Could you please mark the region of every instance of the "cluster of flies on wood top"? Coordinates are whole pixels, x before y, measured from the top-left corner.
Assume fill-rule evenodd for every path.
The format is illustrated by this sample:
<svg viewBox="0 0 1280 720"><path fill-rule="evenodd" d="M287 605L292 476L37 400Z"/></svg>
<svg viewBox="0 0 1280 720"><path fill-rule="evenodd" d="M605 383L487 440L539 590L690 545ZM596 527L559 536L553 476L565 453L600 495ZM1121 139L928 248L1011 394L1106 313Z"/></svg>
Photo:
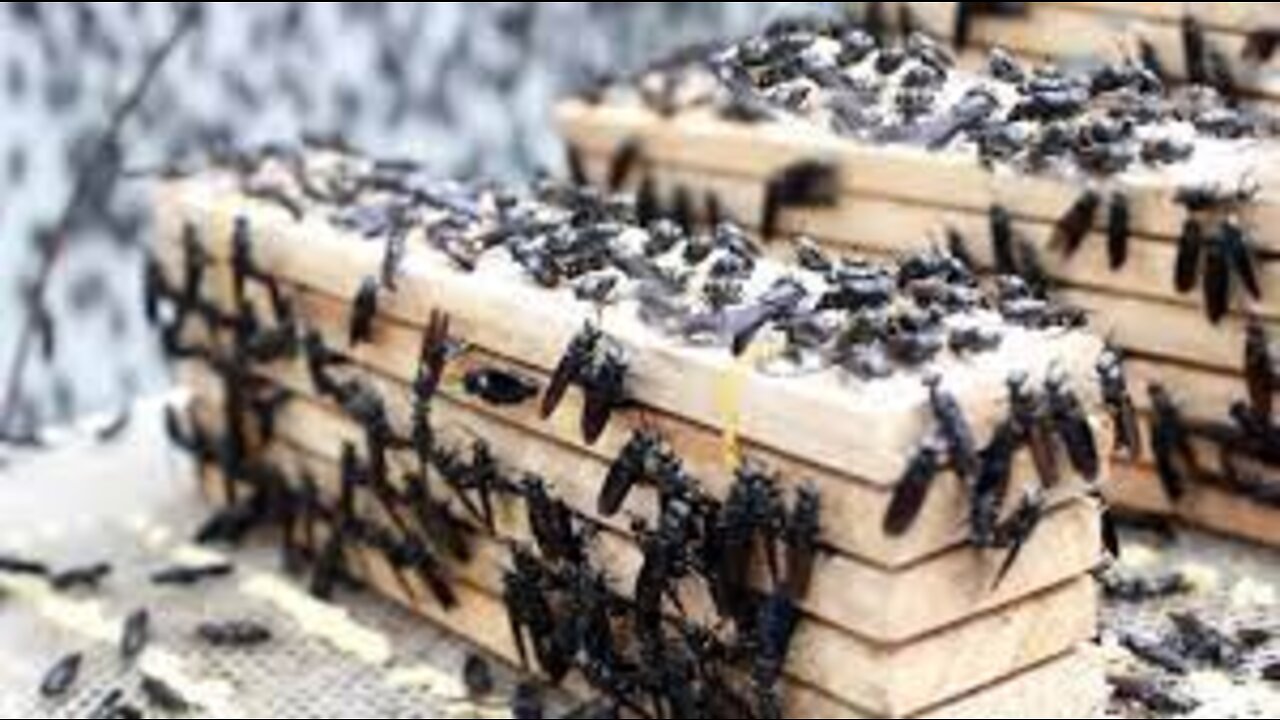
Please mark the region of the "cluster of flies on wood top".
<svg viewBox="0 0 1280 720"><path fill-rule="evenodd" d="M1128 266L1134 234L1134 202L1122 188L1105 189L1107 176L1131 166L1136 159L1155 165L1184 161L1195 152L1195 143L1146 133L1138 144L1140 127L1172 119L1191 120L1202 133L1227 137L1251 136L1266 132L1248 113L1205 92L1203 76L1182 101L1168 100L1162 74L1151 64L1105 66L1077 79L1046 70L1033 77L998 50L990 58L990 73L997 81L1019 85L1021 100L1000 120L996 103L978 115L963 100L946 117L968 124L921 123L924 144L940 148L958 137L955 128L973 138L986 162L1022 155L1033 168L1049 157L1071 156L1094 178L1054 224L1048 248L1071 259L1102 226L1109 267L1118 273ZM868 30L818 22L782 22L760 37L674 59L645 70L635 82L652 108L670 114L679 109L652 96L653 86L674 89L697 62L709 68L728 90L719 99L721 111L732 118L762 121L782 113L770 90L778 83L805 81L817 84L835 98L858 93L849 76L831 74L811 49L821 36L842 42L841 64L871 63L883 70L880 54L892 51L925 66L942 68L938 48L917 36L880 50ZM1278 434L1271 410L1276 365L1263 321L1250 319L1245 367L1250 402L1236 404L1227 423L1185 423L1168 389L1158 385L1150 389L1156 414L1150 447L1171 498L1182 498L1187 484L1197 479L1219 482L1264 504L1275 504L1276 487L1237 459L1275 467ZM1174 290L1183 295L1200 288L1208 321L1218 326L1229 316L1238 291L1259 302L1265 297L1255 243L1246 218L1259 189L1246 179L1238 187L1191 183L1177 190L1174 200L1186 213L1171 274ZM775 237L782 210L837 205L841 167L813 158L788 165L767 178L760 219L753 220L767 238ZM657 192L651 163L640 140L622 142L610 161L604 185L607 189L636 188L641 217L672 217L687 225L697 216L693 189L680 186L665 206ZM1038 296L1051 296L1054 284L1037 247L1017 233L1010 209L995 205L990 212L992 271ZM1197 460L1190 438L1210 439L1223 448L1223 473L1208 473ZM1188 54L1201 67L1217 66L1195 21L1185 23ZM971 267L978 267L966 238L950 232L947 250ZM1143 439L1130 411L1122 431L1126 446L1137 455ZM708 192L702 217L713 222L722 218L720 198ZM583 95L592 102L603 102L615 81L609 78ZM570 166L576 177L587 179L582 160L571 151ZM1105 102L1106 112L1099 117L1089 114L1093 102ZM1009 132L1026 133L1029 120L1034 132L1013 143ZM938 143L926 131L945 127ZM898 61L887 63L896 72L904 72ZM814 256L801 248L802 264ZM980 12L1009 12L1004 6ZM1252 44L1261 48L1261 33Z"/></svg>
<svg viewBox="0 0 1280 720"><path fill-rule="evenodd" d="M1179 26L1183 67L1179 78L1189 83L1213 88L1226 98L1234 100L1241 96L1237 81L1237 73L1228 54L1218 47L1203 23L1193 12L1183 13ZM955 2L950 40L958 52L972 47L975 28L986 19L1022 19L1034 22L1033 2ZM866 2L861 23L876 37L886 37L894 33L909 37L923 26L908 3L899 3L897 17L893 19L884 2ZM1240 52L1240 60L1247 70L1273 61L1280 44L1280 27L1261 25L1248 30ZM1141 65L1162 79L1170 78L1168 61L1148 38L1137 37L1137 55Z"/></svg>
<svg viewBox="0 0 1280 720"><path fill-rule="evenodd" d="M1203 136L1235 138L1260 136L1271 131L1264 119L1214 94L1202 74L1190 73L1197 84L1177 92L1169 91L1158 63L1134 62L1103 66L1088 74L1070 75L1052 68L1028 69L1000 50L991 53L987 79L973 85L949 107L928 103L925 111L906 114L886 109L886 96L896 88L900 107L902 95L940 96L953 77L952 60L941 47L917 33L898 43L882 36L887 23L852 26L829 20L782 21L760 36L675 57L642 71L631 83L654 110L670 115L682 110L675 97L693 104L709 102L730 119L758 122L825 109L835 133L886 143L908 143L938 149L969 142L984 164L1011 163L1033 170L1057 165L1103 180L1138 164L1157 166L1184 162L1196 152L1196 143L1163 129L1169 123L1188 122ZM1177 199L1190 213L1181 240L1175 281L1180 292L1189 292L1202 277L1207 311L1216 323L1228 312L1233 278L1238 278L1252 296L1260 297L1251 238L1238 217L1253 191L1197 186L1181 190ZM1109 262L1116 271L1128 264L1132 217L1131 200L1121 191L1104 194L1091 188L1060 219L1054 245L1073 255L1105 209ZM782 208L835 205L838 179L829 164L807 159L786 167L768 179L758 223L764 237L774 237ZM646 175L637 187L639 213L645 218L661 210L682 221L704 205L704 217L716 222L722 205L713 194L699 203L689 187L678 187L665 209L651 177ZM608 187L619 188L635 166L646 165L642 147L633 141L619 148L609 173ZM1188 55L1194 67L1219 66L1195 21L1188 21ZM1018 11L1020 3L959 3L961 18ZM686 79L709 73L720 82L717 94L679 93ZM610 77L582 94L591 103L603 102L620 83ZM996 254L1001 273L1016 265L1012 248ZM1014 102L1002 101L986 82L1015 91ZM579 161L570 161L576 177L586 177Z"/></svg>
<svg viewBox="0 0 1280 720"><path fill-rule="evenodd" d="M651 110L669 117L696 106L709 106L728 120L759 124L802 116L838 135L879 143L915 145L932 149L971 148L985 164L1001 164L1033 170L1047 168L1106 177L1137 166L1154 167L1179 163L1195 154L1196 145L1168 127L1186 123L1205 137L1238 138L1270 134L1273 125L1259 112L1236 104L1206 83L1171 89L1160 68L1140 59L1102 66L1088 73L1071 73L1052 67L1029 68L1001 50L992 51L985 74L956 73L950 52L920 32L899 40L877 36L865 26L827 19L780 21L760 36L685 52L650 66L630 78L606 77L580 94L589 103L607 102L619 92L634 92ZM716 80L706 91L708 75Z"/></svg>
<svg viewBox="0 0 1280 720"><path fill-rule="evenodd" d="M204 280L212 261L191 225L184 233L185 260L175 283L156 262L148 272L149 304L170 357L204 362L222 379L224 434L220 436L171 413L169 425L176 442L222 473L227 504L198 534L201 541L237 543L262 526L280 526L285 567L312 565L311 590L324 599L354 579L346 551L357 546L386 557L407 597L418 598L412 574L444 608L456 605L448 566L470 560L469 539L476 533L495 534L496 497L524 503L535 543L514 546L503 592L521 655L557 683L576 670L603 696L592 712L605 707L649 717L780 717L782 673L819 550L819 494L803 487L789 509L777 477L747 462L724 501L706 495L658 433L643 428L624 446L603 482L597 510L604 519L619 513L638 484L656 486L660 500L657 517L633 527L644 557L634 597L619 596L591 561L591 540L602 526L553 497L546 482L536 476L512 477L483 439L450 447L431 425L431 406L449 363L465 349L451 337L449 316L436 312L425 331L411 414L401 430L380 392L321 333L306 328L281 283L255 261L250 223L241 219L232 230L232 312L205 297ZM885 360L841 363L865 377L885 377L897 362L918 368L948 349L960 355L990 350L1002 340L978 331L942 333L946 317L987 308L1032 328L1075 327L1080 319L1038 298L1026 283L1010 277L988 294L964 265L942 251L911 258L895 270L828 258L814 246L801 246L800 263L828 286L812 298L800 282L778 282L759 299L694 311L673 309L691 268L714 264L711 275L751 277L762 254L742 232L723 224L704 236L664 218L650 220L645 247L632 251L615 240L635 223L635 204L586 188L545 180L536 187L536 201L492 187L470 195L458 186L431 182L409 163L341 163L316 173L299 151L276 147L236 163L250 195L299 219L320 211L339 227L386 243L382 277L365 280L353 300L347 343L352 347L375 340L379 296L392 292L409 233L418 230L463 272L476 272L486 252L504 248L534 285L576 288L589 273L615 272L617 292L631 283L668 289L667 302L641 310L650 322L679 327L729 325L733 351L740 353L771 323L808 347L887 347ZM1036 496L1006 517L1003 505L1014 453L1029 445L1042 461L1045 485L1057 484L1061 452L1087 477L1097 477L1099 454L1083 405L1061 378L1053 377L1039 393L1018 377L1010 380L1015 411L991 447L979 450L957 401L933 378L928 388L938 425L937 441L910 465L885 528L896 535L908 531L937 474L953 468L973 490L972 539L981 547L1009 551L998 585L1037 527L1044 505ZM598 441L615 411L629 407L626 353L598 327L588 324L569 344L546 386L495 367L470 371L461 389L496 407L540 401L542 415L549 418L574 386L583 393L582 441ZM363 430L363 447L344 445L337 502L326 503L314 477L295 476L250 450L274 439L275 418L291 395L260 380L253 368L285 359L304 360L316 393ZM681 586L702 582L726 624L721 633L696 625L680 612ZM284 161L294 180L262 193L260 164ZM519 717L537 717L537 693L527 686L515 698ZM186 341L192 323L227 341L220 347ZM357 497L375 500L386 525L359 516ZM906 297L911 318L878 319L877 314ZM407 453L415 469L395 479L391 453ZM248 294L252 284L264 289L271 318L264 318ZM814 315L846 316L848 327L832 333ZM751 567L768 567L767 592L751 582ZM613 628L624 620L633 628L629 644ZM1116 413L1132 407L1121 385ZM424 224L423 207L447 218ZM678 257L679 273L658 260Z"/></svg>
<svg viewBox="0 0 1280 720"><path fill-rule="evenodd" d="M900 367L919 368L950 351L962 357L999 348L1005 337L991 321L998 319L1032 330L1076 327L1085 320L1080 312L1046 301L1034 285L1009 276L986 287L959 259L940 250L908 257L896 268L854 259L832 257L815 243L797 242L795 263L780 274L765 258L768 250L733 223L721 222L709 228L663 215L641 216L641 203L614 192L545 179L535 185L533 197L494 187L468 193L457 185L430 180L408 162L347 163L315 173L302 149L278 147L240 163L250 195L275 204L300 221L310 210L363 237L387 239L381 272L363 280L353 298L349 342L369 339L382 295L393 292L410 235L423 238L468 274L492 257L515 265L534 286L569 291L601 312L635 299L642 320L659 331L694 343L728 346L736 356L744 356L764 334L784 340L783 363L767 363L782 373L837 367L865 380L889 377ZM573 383L588 391L583 436L593 442L612 409L625 403L626 356L613 342L595 340L589 331L581 336L555 378L557 394ZM778 186L831 186L836 167L806 162L779 176ZM529 388L495 372L469 378L468 389L486 395L527 395ZM627 183L643 161L624 149L611 167L619 185ZM816 194L778 192L780 205L815 201ZM263 162L289 170L283 176L257 173Z"/></svg>

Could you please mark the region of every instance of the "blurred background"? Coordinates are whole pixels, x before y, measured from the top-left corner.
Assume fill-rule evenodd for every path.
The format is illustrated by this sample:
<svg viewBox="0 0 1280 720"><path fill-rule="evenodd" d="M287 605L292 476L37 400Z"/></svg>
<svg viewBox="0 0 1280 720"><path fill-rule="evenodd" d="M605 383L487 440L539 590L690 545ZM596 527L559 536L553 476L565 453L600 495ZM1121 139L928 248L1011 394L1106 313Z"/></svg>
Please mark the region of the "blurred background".
<svg viewBox="0 0 1280 720"><path fill-rule="evenodd" d="M0 22L0 273L0 383L8 382L22 328L32 307L39 309L54 353L44 362L38 349L24 370L4 430L11 436L79 414L118 408L135 394L160 387L164 376L140 309L142 247L147 238L146 182L128 176L172 162L186 162L225 147L339 132L358 147L380 155L420 159L443 176L515 178L560 164L562 151L549 120L552 101L599 72L631 68L657 53L694 41L756 30L782 13L829 11L832 3L665 2L212 2L198 3L84 2L5 2ZM68 199L100 144L110 116L183 13L194 13L195 25L161 69L111 152L97 155L96 181L66 219ZM41 266L56 247L61 249L38 303L32 290Z"/></svg>

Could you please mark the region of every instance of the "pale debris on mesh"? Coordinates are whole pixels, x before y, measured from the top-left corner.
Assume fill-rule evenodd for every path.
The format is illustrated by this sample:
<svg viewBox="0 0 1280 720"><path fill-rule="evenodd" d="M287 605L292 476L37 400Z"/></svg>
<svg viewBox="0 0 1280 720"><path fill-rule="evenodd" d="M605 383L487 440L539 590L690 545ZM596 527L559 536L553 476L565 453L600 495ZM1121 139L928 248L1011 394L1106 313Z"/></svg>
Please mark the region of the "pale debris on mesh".
<svg viewBox="0 0 1280 720"><path fill-rule="evenodd" d="M1152 568L1160 564L1163 557L1155 550L1144 544L1135 543L1125 547L1119 561L1122 566L1131 570L1143 570Z"/></svg>
<svg viewBox="0 0 1280 720"><path fill-rule="evenodd" d="M1199 672L1189 676L1186 681L1194 696L1202 702L1201 707L1188 718L1192 720L1226 718L1270 718L1280 716L1280 693L1273 688L1259 685L1244 685L1222 672Z"/></svg>
<svg viewBox="0 0 1280 720"><path fill-rule="evenodd" d="M441 712L445 717L457 720L495 720L509 718L511 714L506 704L491 698L479 700L471 698L465 684L458 675L430 665L418 665L389 670L385 679L389 687L399 690L413 690L425 693L442 704Z"/></svg>
<svg viewBox="0 0 1280 720"><path fill-rule="evenodd" d="M20 577L0 578L0 590L22 601L29 606L45 621L62 629L99 642L113 642L119 635L121 620L109 617L102 602L94 600L74 600L56 594L44 580Z"/></svg>
<svg viewBox="0 0 1280 720"><path fill-rule="evenodd" d="M200 678L192 672L185 660L167 651L153 650L144 655L139 666L144 675L160 681L173 688L194 707L200 708L209 716L232 720L249 716L235 705L236 689L228 682Z"/></svg>
<svg viewBox="0 0 1280 720"><path fill-rule="evenodd" d="M1232 589L1230 596L1232 606L1242 610L1247 609L1271 607L1277 605L1277 590L1273 585L1250 578L1241 579Z"/></svg>
<svg viewBox="0 0 1280 720"><path fill-rule="evenodd" d="M1196 563L1186 563L1179 568L1180 572L1197 592L1204 593L1212 593L1218 590L1222 584L1222 573L1219 569L1206 564Z"/></svg>
<svg viewBox="0 0 1280 720"><path fill-rule="evenodd" d="M386 636L355 621L348 610L317 600L287 580L259 573L241 583L241 590L246 596L265 601L293 620L304 634L326 642L337 650L370 665L381 666L390 662L393 656L392 644Z"/></svg>
<svg viewBox="0 0 1280 720"><path fill-rule="evenodd" d="M43 579L19 578L0 578L0 589L20 600L43 620L63 630L99 643L110 644L117 640L125 620L109 615L102 601L90 599L74 599L55 593ZM203 708L211 716L230 719L247 717L231 702L236 690L226 683L196 680L186 661L167 651L151 648L146 651L139 663L140 670L146 675L161 681L176 689L195 707ZM10 717L18 717L13 713L5 713Z"/></svg>

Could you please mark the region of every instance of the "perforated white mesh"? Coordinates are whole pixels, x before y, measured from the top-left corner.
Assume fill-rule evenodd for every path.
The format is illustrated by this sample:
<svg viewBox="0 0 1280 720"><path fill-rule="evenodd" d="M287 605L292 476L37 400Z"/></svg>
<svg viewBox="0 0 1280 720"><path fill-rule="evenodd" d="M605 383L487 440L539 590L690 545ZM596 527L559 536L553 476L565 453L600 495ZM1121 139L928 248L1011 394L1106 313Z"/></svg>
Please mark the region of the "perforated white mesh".
<svg viewBox="0 0 1280 720"><path fill-rule="evenodd" d="M394 658L387 667L373 667L336 651L322 639L303 634L291 618L240 590L242 582L253 574L278 570L276 548L248 549L234 554L237 575L185 590L158 588L149 583L151 572L174 563L174 553L206 513L188 468L164 449L155 412L141 410L128 437L112 446L90 444L14 467L0 475L0 554L20 552L62 568L107 560L116 570L99 592L72 594L74 614L63 612L26 593L0 593L0 718L89 718L107 693L118 687L151 718L167 716L146 705L139 688L143 669L151 670L157 654L178 658L189 679L226 686L234 713L196 712L181 717L308 718L394 718L493 717L496 709L455 702L467 647L394 605L365 593L343 595L340 600L357 622L390 638ZM117 628L74 620L99 601L102 618L114 624L141 607L151 611L154 640L141 669L122 664L115 643ZM248 619L266 623L277 636L270 645L252 650L213 650L198 641L195 631L200 622ZM67 697L54 703L38 697L41 678L58 660L75 651L85 654L80 680ZM396 672L417 676L424 665L436 669L443 692L397 686ZM500 697L483 704L502 708L516 678L494 663Z"/></svg>
<svg viewBox="0 0 1280 720"><path fill-rule="evenodd" d="M455 708L454 698L431 690L397 687L392 673L430 664L450 680L458 677L467 650L458 642L384 601L361 593L342 598L361 624L391 637L396 655L389 668L373 667L336 652L322 640L302 634L292 619L241 592L238 578L212 581L192 590L160 590L147 582L148 571L164 563L165 557L143 549L128 531L103 529L93 535L93 546L117 563L118 571L100 593L79 596L102 600L107 618L120 619L136 608L147 608L153 616L153 650L180 658L188 675L202 682L225 683L234 691L230 699L240 718L439 718ZM88 718L107 693L116 688L124 690L129 701L147 710L147 717L166 717L147 706L139 686L147 661L138 669L121 662L115 645L91 638L42 616L38 599L14 595L0 603L0 714L6 717ZM200 622L245 619L266 623L277 636L268 646L247 650L212 649L200 642L194 633ZM42 675L58 660L71 652L84 652L85 660L79 683L63 701L45 701L37 693ZM274 552L252 551L236 555L241 575L272 566ZM182 717L226 717L207 710ZM56 548L40 547L41 557L57 557ZM76 547L82 554L86 545L77 541ZM509 676L499 687L511 687ZM443 688L451 696L455 688Z"/></svg>

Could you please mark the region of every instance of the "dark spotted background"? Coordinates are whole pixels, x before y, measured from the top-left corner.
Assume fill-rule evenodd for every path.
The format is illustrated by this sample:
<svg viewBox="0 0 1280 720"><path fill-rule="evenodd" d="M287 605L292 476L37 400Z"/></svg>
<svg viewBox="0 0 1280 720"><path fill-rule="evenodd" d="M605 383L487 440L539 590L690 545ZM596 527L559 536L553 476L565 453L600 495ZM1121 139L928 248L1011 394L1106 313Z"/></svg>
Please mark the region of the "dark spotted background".
<svg viewBox="0 0 1280 720"><path fill-rule="evenodd" d="M168 158L197 157L209 146L296 138L301 132L341 132L360 146L376 153L421 158L444 175L516 177L559 162L561 151L548 114L553 99L602 69L630 67L685 42L753 30L783 11L812 11L818 3L393 2L285 3L5 2L0 22L0 225L4 241L0 245L0 380L6 379L41 241L66 201L73 169L104 123L106 114L138 73L148 51L164 38L182 6L195 6L202 23L174 56L125 136L123 164L130 168L148 168ZM70 246L45 297L56 323L57 354L51 364L33 363L25 376L21 420L31 425L117 404L137 391L158 387L163 376L138 308L140 246L146 239L145 182L128 181L78 217Z"/></svg>

